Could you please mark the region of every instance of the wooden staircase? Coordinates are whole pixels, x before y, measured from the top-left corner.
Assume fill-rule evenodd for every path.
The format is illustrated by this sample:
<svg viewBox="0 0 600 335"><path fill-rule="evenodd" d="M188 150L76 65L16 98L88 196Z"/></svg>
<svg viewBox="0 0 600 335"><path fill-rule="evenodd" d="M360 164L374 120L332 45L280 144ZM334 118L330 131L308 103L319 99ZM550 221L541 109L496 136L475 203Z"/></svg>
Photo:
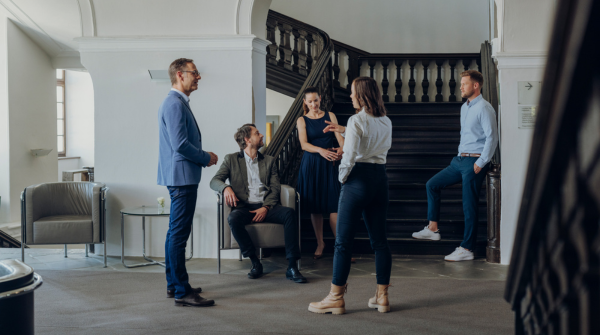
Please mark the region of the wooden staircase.
<svg viewBox="0 0 600 335"><path fill-rule="evenodd" d="M421 230L427 223L427 198L425 184L434 175L449 165L452 158L456 156L460 138L460 112L461 102L431 103L389 103L385 104L393 126L393 140L392 147L388 154L386 166L389 180L388 239L393 253L407 255L442 255L451 253L461 243L464 230L464 220L462 206L462 185L458 184L443 190L439 227L442 237L442 241L425 241L412 239L412 233ZM482 189L479 205L479 221L476 253L481 256L485 254L487 231L487 206L485 189ZM302 243L304 250L316 248L316 241L309 217L302 219ZM350 102L335 102L332 109L341 124L346 124L347 120L355 112ZM357 239L354 246L356 253L372 253L365 225L357 229ZM333 235L325 223L326 252L333 252Z"/></svg>
<svg viewBox="0 0 600 335"><path fill-rule="evenodd" d="M425 241L412 239L412 233L421 230L427 223L427 199L425 185L430 178L449 165L453 157L457 155L460 138L460 109L462 104L455 79L463 69L480 68L480 54L372 54L333 40L333 53L329 55L329 66L323 67L323 48L329 46L327 33L270 10L267 22L267 37L273 44L267 47L267 88L296 98L281 126L265 153L278 158L281 180L295 186L298 165L302 154L295 130L296 119L302 114L301 93L308 81L317 82L323 97L322 109L334 112L342 126L355 112L350 101L349 82L367 71L381 84L384 102L393 125L393 143L387 157L390 199L388 214L388 240L393 253L405 255L445 255L451 253L462 241L464 222L462 206L462 185L455 185L442 191L441 221L439 225L442 237L441 241ZM487 212L486 191L482 189L479 205L479 220L476 256L485 256L487 232ZM307 253L316 249L316 240L309 215L301 219L302 248ZM372 253L366 227L358 227L354 248L355 253ZM325 253L333 253L334 238L324 217ZM311 57L311 44L315 55L315 64L320 64L320 80L316 80ZM389 90L392 72L396 74L394 83L395 96ZM317 38L304 38L306 32L322 39L322 46L315 42ZM421 91L416 92L418 78ZM340 68L341 63L348 64L347 68ZM342 57L347 57L347 62L342 62ZM345 74L345 79L340 77L340 73ZM280 38L276 39L276 28ZM432 81L430 90L428 77Z"/></svg>

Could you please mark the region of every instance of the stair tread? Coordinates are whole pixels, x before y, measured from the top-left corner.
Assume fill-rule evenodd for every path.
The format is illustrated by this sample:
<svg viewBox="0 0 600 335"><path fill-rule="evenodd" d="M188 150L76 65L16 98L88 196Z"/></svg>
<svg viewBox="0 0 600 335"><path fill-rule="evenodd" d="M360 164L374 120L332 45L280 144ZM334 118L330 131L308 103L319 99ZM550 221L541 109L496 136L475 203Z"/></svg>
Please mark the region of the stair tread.
<svg viewBox="0 0 600 335"><path fill-rule="evenodd" d="M421 225L428 222L426 218L425 212L422 218L387 218L386 221L390 223L396 223L405 226L412 224L416 224ZM453 224L464 223L464 218L459 218L451 215L447 215L440 218L439 224ZM483 217L479 217L478 221L482 224L487 223L487 218ZM330 220L324 216L323 218L324 222L328 222ZM302 218L302 220L310 221L311 220L308 216L307 218ZM360 221L365 221L361 216ZM447 218L450 217L450 219Z"/></svg>
<svg viewBox="0 0 600 335"><path fill-rule="evenodd" d="M387 240L389 242L393 242L416 243L428 243L445 244L445 242L450 243L458 243L462 242L463 238L443 238L439 241L425 240L415 239L411 237L389 237L388 235ZM356 240L369 240L368 235L364 235L358 232L357 232L354 238ZM334 240L334 237L331 235L327 236L323 236L323 240ZM317 238L314 236L307 236L302 239L310 240L314 240ZM477 242L479 244L488 243L479 239L478 239Z"/></svg>
<svg viewBox="0 0 600 335"><path fill-rule="evenodd" d="M443 169L447 167L447 165L436 165L438 166L430 165L415 165L393 164L386 164L386 169L389 170L439 170Z"/></svg>
<svg viewBox="0 0 600 335"><path fill-rule="evenodd" d="M458 154L457 150L448 150L430 151L414 150L410 149L404 150L394 149L396 150L390 150L387 155L441 155L458 155Z"/></svg>
<svg viewBox="0 0 600 335"><path fill-rule="evenodd" d="M460 126L451 126L431 125L405 125L401 126L392 126L392 129L397 131L400 130L424 130L422 129L431 130L439 130L456 131L460 131Z"/></svg>
<svg viewBox="0 0 600 335"><path fill-rule="evenodd" d="M398 116L417 117L456 117L456 118L460 117L460 112L437 113L417 113L411 112L403 113L399 113L395 111L393 111L388 113L388 115ZM336 112L334 113L335 115L352 116L356 114L357 113L351 112Z"/></svg>
<svg viewBox="0 0 600 335"><path fill-rule="evenodd" d="M408 102L402 101L404 102L384 102L385 105L416 105L414 106L422 105L444 105L448 106L449 105L460 106L464 105L462 101L452 102L447 101L441 102ZM351 106L353 102L336 102L337 105L347 105Z"/></svg>
<svg viewBox="0 0 600 335"><path fill-rule="evenodd" d="M392 180L389 180L388 183L390 187L397 188L421 188L425 189L426 185L426 182L408 182ZM443 189L450 189L448 188L457 189L462 189L462 183L458 183L446 187ZM482 184L482 189L484 189L486 184Z"/></svg>
<svg viewBox="0 0 600 335"><path fill-rule="evenodd" d="M412 203L416 204L421 203L425 203L425 204L429 201L426 199L390 199L389 202L400 203ZM461 203L464 201L461 199L440 199L441 203ZM486 203L486 201L480 199L479 203Z"/></svg>
<svg viewBox="0 0 600 335"><path fill-rule="evenodd" d="M411 143L416 142L416 143L425 142L434 142L432 143L441 142L460 142L460 136L456 136L458 137L447 137L425 138L415 138L413 137L409 138L403 137L399 137L393 138L393 142L407 142Z"/></svg>

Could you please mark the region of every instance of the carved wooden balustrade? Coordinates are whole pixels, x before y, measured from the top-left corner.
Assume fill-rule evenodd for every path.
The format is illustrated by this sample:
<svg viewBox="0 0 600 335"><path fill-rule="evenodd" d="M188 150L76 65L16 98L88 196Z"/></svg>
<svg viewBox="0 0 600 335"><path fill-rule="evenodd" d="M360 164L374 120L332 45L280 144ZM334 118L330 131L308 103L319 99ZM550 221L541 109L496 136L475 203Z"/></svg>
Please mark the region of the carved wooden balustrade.
<svg viewBox="0 0 600 335"><path fill-rule="evenodd" d="M333 103L333 93L331 59L333 45L328 35L322 30L273 11L269 11L267 22L267 39L273 43L267 47L267 66L284 76L286 72L292 72L306 77L293 103L274 136L264 153L276 158L282 184L287 184L295 187L301 158L303 153L299 140L296 125L297 119L303 115L303 98L302 93L306 87L315 86L320 90L322 99L321 105L324 110L330 110ZM291 76L287 76L292 80L298 80ZM279 40L275 39L279 33Z"/></svg>
<svg viewBox="0 0 600 335"><path fill-rule="evenodd" d="M473 69L481 70L480 54L476 53L442 54L372 54L334 40L333 73L334 87L350 90L352 80L359 76L369 76L377 80L380 85L384 102L432 102L457 101L457 84L458 74L464 70ZM394 92L389 92L390 82L393 78L394 82ZM420 91L420 99L416 94L416 88ZM430 79L435 80L434 85L430 85ZM403 86L406 82L408 86Z"/></svg>
<svg viewBox="0 0 600 335"><path fill-rule="evenodd" d="M591 0L562 0L558 2L541 94L528 167L507 281L505 297L515 311L515 334L600 334L600 221L600 69L596 66L600 53L596 45L600 30L600 2Z"/></svg>

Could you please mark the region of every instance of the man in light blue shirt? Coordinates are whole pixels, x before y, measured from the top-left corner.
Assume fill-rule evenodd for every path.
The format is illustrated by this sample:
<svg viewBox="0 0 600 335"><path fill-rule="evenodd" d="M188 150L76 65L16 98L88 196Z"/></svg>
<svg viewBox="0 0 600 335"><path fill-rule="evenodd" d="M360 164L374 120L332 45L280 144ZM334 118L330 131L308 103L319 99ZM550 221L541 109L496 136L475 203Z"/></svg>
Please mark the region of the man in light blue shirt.
<svg viewBox="0 0 600 335"><path fill-rule="evenodd" d="M479 194L488 169L490 161L498 143L498 134L496 118L496 114L493 108L481 95L481 87L483 83L483 77L479 71L470 70L461 73L461 88L462 97L468 99L461 108L461 137L457 155L452 161L450 166L441 171L429 180L426 185L428 200L428 215L429 225L422 230L413 234L413 238L420 239L437 240L441 239L438 228L440 212L440 190L446 187L462 182L463 207L465 224L464 237L461 245L451 254L444 258L448 261L455 261L472 260L477 234Z"/></svg>

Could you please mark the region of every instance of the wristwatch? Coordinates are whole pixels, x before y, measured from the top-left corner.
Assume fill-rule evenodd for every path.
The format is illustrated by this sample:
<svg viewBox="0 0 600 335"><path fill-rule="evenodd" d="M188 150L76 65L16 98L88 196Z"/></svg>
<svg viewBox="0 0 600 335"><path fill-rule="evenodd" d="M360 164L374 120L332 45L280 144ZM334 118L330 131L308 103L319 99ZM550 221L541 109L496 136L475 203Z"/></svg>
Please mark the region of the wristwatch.
<svg viewBox="0 0 600 335"><path fill-rule="evenodd" d="M264 205L263 207L267 209L269 212L271 208L269 205L268 205Z"/></svg>

